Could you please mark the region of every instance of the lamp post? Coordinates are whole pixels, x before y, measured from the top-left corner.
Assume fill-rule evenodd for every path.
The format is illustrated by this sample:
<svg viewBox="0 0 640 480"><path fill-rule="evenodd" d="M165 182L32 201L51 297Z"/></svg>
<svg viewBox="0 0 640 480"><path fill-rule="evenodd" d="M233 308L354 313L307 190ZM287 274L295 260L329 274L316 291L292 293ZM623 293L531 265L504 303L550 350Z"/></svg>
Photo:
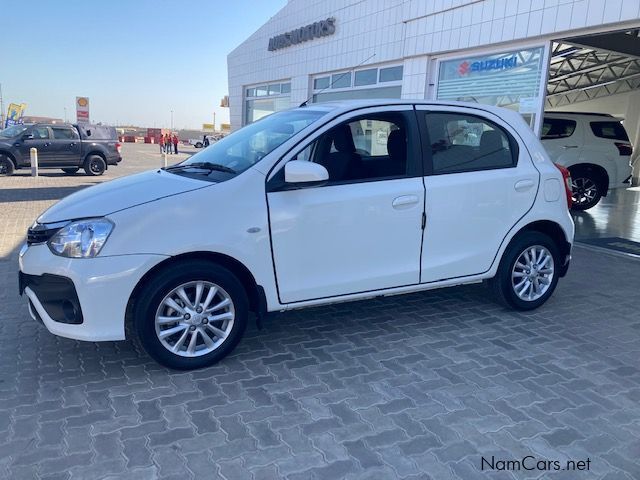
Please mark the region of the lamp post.
<svg viewBox="0 0 640 480"><path fill-rule="evenodd" d="M68 108L64 107L64 122L67 123L67 109Z"/></svg>
<svg viewBox="0 0 640 480"><path fill-rule="evenodd" d="M171 110L171 131L173 131L173 110Z"/></svg>

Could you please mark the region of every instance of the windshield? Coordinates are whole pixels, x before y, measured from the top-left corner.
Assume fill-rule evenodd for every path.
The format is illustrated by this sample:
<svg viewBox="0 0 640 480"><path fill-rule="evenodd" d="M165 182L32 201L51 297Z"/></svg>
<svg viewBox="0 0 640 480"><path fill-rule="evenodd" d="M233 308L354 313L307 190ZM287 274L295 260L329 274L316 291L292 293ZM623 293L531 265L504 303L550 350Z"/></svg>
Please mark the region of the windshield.
<svg viewBox="0 0 640 480"><path fill-rule="evenodd" d="M15 125L0 131L0 137L7 138L13 138L21 134L29 128L23 125Z"/></svg>
<svg viewBox="0 0 640 480"><path fill-rule="evenodd" d="M188 165L216 165L221 166L237 174L249 168L290 138L327 113L319 110L295 109L272 114L242 128L206 148L178 165L183 169L188 169Z"/></svg>

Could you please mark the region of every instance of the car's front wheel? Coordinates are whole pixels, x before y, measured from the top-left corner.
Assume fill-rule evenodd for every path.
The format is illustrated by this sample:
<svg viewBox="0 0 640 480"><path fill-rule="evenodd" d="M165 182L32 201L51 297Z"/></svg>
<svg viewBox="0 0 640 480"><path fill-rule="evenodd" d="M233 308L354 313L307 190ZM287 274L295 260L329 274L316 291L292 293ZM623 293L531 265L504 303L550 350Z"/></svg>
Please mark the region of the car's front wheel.
<svg viewBox="0 0 640 480"><path fill-rule="evenodd" d="M504 253L496 275L489 283L499 301L507 306L520 310L530 310L539 307L549 299L556 287L558 280L558 270L560 266L560 258L558 248L553 240L546 235L539 232L525 232L515 238L507 248Z"/></svg>
<svg viewBox="0 0 640 480"><path fill-rule="evenodd" d="M195 148L202 148L203 146L204 145L200 142L198 142L194 144Z"/></svg>
<svg viewBox="0 0 640 480"><path fill-rule="evenodd" d="M147 353L162 365L175 369L187 370L209 366L219 361L231 352L239 342L246 328L248 316L248 300L244 287L232 272L214 263L198 261L187 261L169 269L163 270L142 289L133 310L133 321L137 338Z"/></svg>

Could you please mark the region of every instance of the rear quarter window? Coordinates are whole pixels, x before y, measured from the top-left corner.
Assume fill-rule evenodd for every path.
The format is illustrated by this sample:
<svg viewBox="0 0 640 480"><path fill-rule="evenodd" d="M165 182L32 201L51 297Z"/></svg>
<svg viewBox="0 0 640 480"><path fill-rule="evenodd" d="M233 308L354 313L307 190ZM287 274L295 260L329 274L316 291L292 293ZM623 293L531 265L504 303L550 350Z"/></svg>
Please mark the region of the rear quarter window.
<svg viewBox="0 0 640 480"><path fill-rule="evenodd" d="M629 141L629 138L623 126L620 122L610 121L600 121L598 122L590 122L590 126L593 133L596 137L624 141Z"/></svg>

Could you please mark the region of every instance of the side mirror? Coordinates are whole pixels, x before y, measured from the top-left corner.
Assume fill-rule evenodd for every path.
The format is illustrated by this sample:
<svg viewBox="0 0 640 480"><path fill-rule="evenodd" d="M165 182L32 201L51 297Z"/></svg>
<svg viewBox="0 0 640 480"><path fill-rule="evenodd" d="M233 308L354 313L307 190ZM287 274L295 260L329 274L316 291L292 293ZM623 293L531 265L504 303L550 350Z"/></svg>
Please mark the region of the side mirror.
<svg viewBox="0 0 640 480"><path fill-rule="evenodd" d="M26 134L22 136L22 140L30 140L34 139L34 135L32 134Z"/></svg>
<svg viewBox="0 0 640 480"><path fill-rule="evenodd" d="M329 175L327 169L321 165L307 161L291 160L285 166L285 182L293 184L310 183L315 183L327 181L329 179Z"/></svg>

